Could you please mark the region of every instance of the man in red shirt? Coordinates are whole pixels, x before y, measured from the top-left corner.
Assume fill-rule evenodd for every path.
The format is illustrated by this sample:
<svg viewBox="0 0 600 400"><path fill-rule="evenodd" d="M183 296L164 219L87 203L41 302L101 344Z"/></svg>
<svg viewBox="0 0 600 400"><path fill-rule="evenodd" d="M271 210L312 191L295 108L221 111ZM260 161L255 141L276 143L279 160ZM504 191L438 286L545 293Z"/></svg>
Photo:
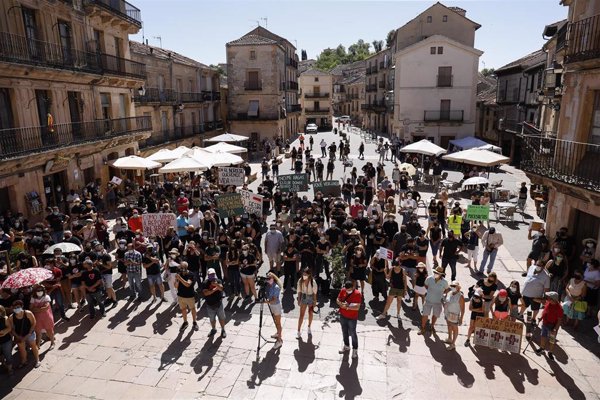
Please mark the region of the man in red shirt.
<svg viewBox="0 0 600 400"><path fill-rule="evenodd" d="M362 296L360 291L354 289L353 281L345 281L344 288L340 292L337 299L337 303L340 308L340 322L342 329L344 345L340 352L340 354L344 353L350 350L350 344L349 337L352 336L352 358L357 358L358 340L356 330L359 310L362 302Z"/></svg>
<svg viewBox="0 0 600 400"><path fill-rule="evenodd" d="M546 293L546 302L540 318L542 325L541 329L540 348L535 352L542 355L549 342L548 357L551 360L555 360L552 352L556 341L556 335L560 326L563 316L563 310L559 300L559 293L551 291Z"/></svg>
<svg viewBox="0 0 600 400"><path fill-rule="evenodd" d="M178 197L176 201L176 205L177 213L180 214L184 211L188 211L189 209L189 199L186 197L184 192L181 192Z"/></svg>
<svg viewBox="0 0 600 400"><path fill-rule="evenodd" d="M356 197L353 205L350 205L350 214L353 219L355 219L358 217L358 213L362 211L364 212L365 208L360 202L360 198Z"/></svg>

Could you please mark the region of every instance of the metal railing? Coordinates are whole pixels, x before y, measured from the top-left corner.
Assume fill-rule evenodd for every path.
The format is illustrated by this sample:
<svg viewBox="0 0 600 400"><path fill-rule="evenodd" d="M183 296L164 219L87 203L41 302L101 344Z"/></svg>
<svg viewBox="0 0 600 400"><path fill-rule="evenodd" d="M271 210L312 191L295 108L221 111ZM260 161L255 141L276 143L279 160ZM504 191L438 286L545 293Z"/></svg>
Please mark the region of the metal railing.
<svg viewBox="0 0 600 400"><path fill-rule="evenodd" d="M327 98L329 97L329 93L305 93L304 96L306 98Z"/></svg>
<svg viewBox="0 0 600 400"><path fill-rule="evenodd" d="M271 115L261 115L260 112L258 116L249 116L248 113L237 113L234 119L235 120L257 120L261 121L268 120L276 120L280 119L279 116Z"/></svg>
<svg viewBox="0 0 600 400"><path fill-rule="evenodd" d="M565 56L565 63L578 62L598 58L600 58L600 14L569 24L567 36L567 48Z"/></svg>
<svg viewBox="0 0 600 400"><path fill-rule="evenodd" d="M262 90L262 84L258 82L245 82L244 87L245 90Z"/></svg>
<svg viewBox="0 0 600 400"><path fill-rule="evenodd" d="M377 90L377 84L370 84L366 85L366 92L376 92Z"/></svg>
<svg viewBox="0 0 600 400"><path fill-rule="evenodd" d="M127 20L140 28L142 27L141 13L140 9L139 9L126 1L122 0L84 0L84 4L89 5L96 5L121 17Z"/></svg>
<svg viewBox="0 0 600 400"><path fill-rule="evenodd" d="M98 58L100 59L100 63L102 67L103 73L122 76L145 79L146 77L146 68L145 64L131 60L107 54L98 54Z"/></svg>
<svg viewBox="0 0 600 400"><path fill-rule="evenodd" d="M202 92L181 92L177 94L178 100L179 102L183 103L200 102L204 102L205 100L204 96Z"/></svg>
<svg viewBox="0 0 600 400"><path fill-rule="evenodd" d="M522 159L520 168L526 172L594 191L600 193L600 149L600 145L569 141L552 138L521 135L521 144Z"/></svg>
<svg viewBox="0 0 600 400"><path fill-rule="evenodd" d="M177 92L171 89L147 88L146 87L144 95L140 96L139 94L133 97L134 102L139 103L166 103L171 104L177 102Z"/></svg>
<svg viewBox="0 0 600 400"><path fill-rule="evenodd" d="M558 30L557 35L556 52L560 51L561 50L565 47L567 37L568 25L569 24L565 24Z"/></svg>
<svg viewBox="0 0 600 400"><path fill-rule="evenodd" d="M464 118L464 110L425 110L424 113L424 121L427 122L433 121L448 122L462 122Z"/></svg>
<svg viewBox="0 0 600 400"><path fill-rule="evenodd" d="M437 87L452 87L453 85L453 75L437 75Z"/></svg>
<svg viewBox="0 0 600 400"><path fill-rule="evenodd" d="M302 110L302 108L300 104L292 104L288 106L288 112L301 112Z"/></svg>
<svg viewBox="0 0 600 400"><path fill-rule="evenodd" d="M513 120L501 119L503 120L499 121L498 128L499 130L504 131L515 133L521 133L523 128L523 122L518 120Z"/></svg>
<svg viewBox="0 0 600 400"><path fill-rule="evenodd" d="M286 65L288 65L292 67L297 69L298 67L298 61L291 57L287 57L286 60Z"/></svg>
<svg viewBox="0 0 600 400"><path fill-rule="evenodd" d="M304 109L305 114L328 114L330 109L328 108L310 109L306 109L305 107L305 111Z"/></svg>
<svg viewBox="0 0 600 400"><path fill-rule="evenodd" d="M30 127L4 129L0 130L0 159L20 156L52 150L63 147L108 139L133 133L152 130L151 116L140 116L115 119L111 119L79 122Z"/></svg>

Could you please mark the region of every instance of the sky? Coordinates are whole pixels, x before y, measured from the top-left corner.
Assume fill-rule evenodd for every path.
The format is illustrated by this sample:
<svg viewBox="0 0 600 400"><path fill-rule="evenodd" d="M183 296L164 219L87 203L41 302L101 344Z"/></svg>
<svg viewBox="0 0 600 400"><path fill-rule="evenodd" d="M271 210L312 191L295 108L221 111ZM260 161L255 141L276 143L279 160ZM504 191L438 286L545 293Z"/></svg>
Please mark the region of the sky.
<svg viewBox="0 0 600 400"><path fill-rule="evenodd" d="M435 1L416 1L394 0L385 1L331 0L307 1L289 0L269 1L247 0L128 0L141 10L144 30L129 38L142 42L142 33L151 45L175 51L205 64L226 63L225 43L238 38L260 24L274 33L287 39L298 48L298 57L301 49L307 50L308 58L316 58L322 49L330 47L334 48L341 44L347 47L359 39L369 42L385 39L388 32L401 26L435 3ZM568 8L559 4L559 0L471 0L467 1L444 1L444 5L461 7L467 11L466 17L483 26L476 32L475 47L484 52L480 59L480 68L498 68L540 48L545 42L542 36L544 26L566 18Z"/></svg>

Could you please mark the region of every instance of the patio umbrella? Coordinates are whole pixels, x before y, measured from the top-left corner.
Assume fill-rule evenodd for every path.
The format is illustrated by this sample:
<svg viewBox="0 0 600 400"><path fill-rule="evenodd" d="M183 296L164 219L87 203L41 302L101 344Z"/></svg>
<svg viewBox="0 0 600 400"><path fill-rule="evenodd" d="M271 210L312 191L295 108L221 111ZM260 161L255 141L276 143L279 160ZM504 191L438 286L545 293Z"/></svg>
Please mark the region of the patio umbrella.
<svg viewBox="0 0 600 400"><path fill-rule="evenodd" d="M206 142L231 142L235 143L249 140L249 137L227 133L223 133L225 134L222 134L206 140Z"/></svg>
<svg viewBox="0 0 600 400"><path fill-rule="evenodd" d="M143 170L159 168L161 165L161 163L143 158L135 155L130 156L122 157L114 161L111 165L115 168L129 170Z"/></svg>
<svg viewBox="0 0 600 400"><path fill-rule="evenodd" d="M224 142L219 142L219 143L206 147L205 146L205 150L215 153L216 152L223 152L227 153L236 154L243 153L248 151L248 149L243 147L234 145Z"/></svg>
<svg viewBox="0 0 600 400"><path fill-rule="evenodd" d="M204 171L210 168L210 166L205 164L198 160L190 156L184 156L172 161L161 168L159 170L160 173L170 173L189 172L193 172Z"/></svg>
<svg viewBox="0 0 600 400"><path fill-rule="evenodd" d="M408 145L403 147L400 151L407 153L414 153L426 155L431 156L438 156L442 154L446 153L446 150L438 146L426 139L424 139L417 142Z"/></svg>
<svg viewBox="0 0 600 400"><path fill-rule="evenodd" d="M472 165L487 167L499 165L511 161L508 157L487 150L473 149L461 151L443 156L442 158L451 161Z"/></svg>
<svg viewBox="0 0 600 400"><path fill-rule="evenodd" d="M469 178L462 182L462 187L481 185L489 184L489 180L483 177L475 176L476 177Z"/></svg>
<svg viewBox="0 0 600 400"><path fill-rule="evenodd" d="M416 169L412 164L408 163L401 163L398 167L401 172L404 168L409 175L410 176L414 176L416 173Z"/></svg>
<svg viewBox="0 0 600 400"><path fill-rule="evenodd" d="M203 148L195 147L186 153L186 156L189 156L199 161L212 167L227 166L234 164L239 164L245 162L242 158L238 156L233 154L220 152L216 153L210 152Z"/></svg>
<svg viewBox="0 0 600 400"><path fill-rule="evenodd" d="M161 149L146 158L146 160L154 161L160 163L169 162L173 160L178 158L179 157L173 154L173 150L167 149Z"/></svg>
<svg viewBox="0 0 600 400"><path fill-rule="evenodd" d="M185 146L180 146L173 150L171 150L172 154L176 157L173 159L179 158L192 149Z"/></svg>
<svg viewBox="0 0 600 400"><path fill-rule="evenodd" d="M81 247L76 244L68 242L62 242L48 247L43 253L44 254L53 254L54 250L58 248L64 253L78 252L82 251Z"/></svg>
<svg viewBox="0 0 600 400"><path fill-rule="evenodd" d="M219 167L223 167L233 165L238 165L245 162L240 156L233 154L225 152L217 152L213 153L217 160L212 165Z"/></svg>
<svg viewBox="0 0 600 400"><path fill-rule="evenodd" d="M26 268L18 271L8 276L2 285L2 289L17 289L34 285L42 282L48 279L52 279L54 276L52 272L43 268Z"/></svg>

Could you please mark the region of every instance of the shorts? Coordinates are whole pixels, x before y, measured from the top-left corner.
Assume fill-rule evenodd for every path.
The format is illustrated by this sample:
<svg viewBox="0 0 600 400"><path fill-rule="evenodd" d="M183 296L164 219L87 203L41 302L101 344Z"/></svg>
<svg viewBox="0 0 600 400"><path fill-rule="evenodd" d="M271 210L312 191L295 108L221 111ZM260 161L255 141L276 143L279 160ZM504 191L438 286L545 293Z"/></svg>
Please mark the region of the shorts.
<svg viewBox="0 0 600 400"><path fill-rule="evenodd" d="M542 323L541 332L541 337L549 337L550 333L554 330L555 326L555 324L546 324Z"/></svg>
<svg viewBox="0 0 600 400"><path fill-rule="evenodd" d="M394 288L390 288L389 293L388 291L388 296L394 297L398 297L403 298L405 295L405 289Z"/></svg>
<svg viewBox="0 0 600 400"><path fill-rule="evenodd" d="M151 286L154 285L161 285L163 282L161 274L160 273L158 274L153 274L147 275L148 284Z"/></svg>
<svg viewBox="0 0 600 400"><path fill-rule="evenodd" d="M81 287L82 286L81 283L79 283L71 282L71 289L77 289Z"/></svg>
<svg viewBox="0 0 600 400"><path fill-rule="evenodd" d="M195 309L195 299L192 297L186 298L188 297L182 297L178 296L178 303L181 309L189 309L190 311Z"/></svg>
<svg viewBox="0 0 600 400"><path fill-rule="evenodd" d="M423 286L416 286L416 284L413 288L414 292L418 295L425 296L427 292L427 289Z"/></svg>
<svg viewBox="0 0 600 400"><path fill-rule="evenodd" d="M474 248L476 249L470 250L468 248L467 253L467 259L470 261L472 259L476 262L477 262L479 253L479 247L477 246Z"/></svg>
<svg viewBox="0 0 600 400"><path fill-rule="evenodd" d="M212 322L216 321L217 316L220 321L224 321L225 320L225 316L224 307L221 301L220 304L216 307L215 307L208 305L206 307L207 314L211 322Z"/></svg>
<svg viewBox="0 0 600 400"><path fill-rule="evenodd" d="M540 257L541 253L536 251L536 252L533 251L529 253L527 257L530 259L535 260L536 260Z"/></svg>
<svg viewBox="0 0 600 400"><path fill-rule="evenodd" d="M484 317L484 313L478 312L471 312L470 320L474 321L479 317Z"/></svg>
<svg viewBox="0 0 600 400"><path fill-rule="evenodd" d="M34 331L32 331L30 335L24 337L24 341L25 343L32 342L36 343L36 332Z"/></svg>
<svg viewBox="0 0 600 400"><path fill-rule="evenodd" d="M269 309L270 307L271 313L275 316L280 316L282 313L282 307L281 303L277 303L279 304L269 304Z"/></svg>
<svg viewBox="0 0 600 400"><path fill-rule="evenodd" d="M314 303L314 300L313 295L302 294L301 303L301 304L306 305L310 305L311 307Z"/></svg>
<svg viewBox="0 0 600 400"><path fill-rule="evenodd" d="M530 307L532 311L538 311L541 307L541 303L538 302L533 300L533 298L529 297L523 296L523 301L526 307Z"/></svg>
<svg viewBox="0 0 600 400"><path fill-rule="evenodd" d="M240 274L241 278L244 279L250 279L250 278L254 279L255 275L255 274L248 275L241 273Z"/></svg>
<svg viewBox="0 0 600 400"><path fill-rule="evenodd" d="M355 268L351 274L351 279L356 280L365 281L366 279L366 269L364 268Z"/></svg>
<svg viewBox="0 0 600 400"><path fill-rule="evenodd" d="M106 289L110 289L113 288L113 275L111 274L103 274L102 277L103 282Z"/></svg>
<svg viewBox="0 0 600 400"><path fill-rule="evenodd" d="M438 317L440 316L442 312L442 308L443 308L441 303L435 304L431 303L426 300L423 306L422 316L429 316L433 311L433 316L437 318Z"/></svg>
<svg viewBox="0 0 600 400"><path fill-rule="evenodd" d="M279 264L281 261L281 255L280 253L272 254L267 253L267 256L270 262L273 262Z"/></svg>

